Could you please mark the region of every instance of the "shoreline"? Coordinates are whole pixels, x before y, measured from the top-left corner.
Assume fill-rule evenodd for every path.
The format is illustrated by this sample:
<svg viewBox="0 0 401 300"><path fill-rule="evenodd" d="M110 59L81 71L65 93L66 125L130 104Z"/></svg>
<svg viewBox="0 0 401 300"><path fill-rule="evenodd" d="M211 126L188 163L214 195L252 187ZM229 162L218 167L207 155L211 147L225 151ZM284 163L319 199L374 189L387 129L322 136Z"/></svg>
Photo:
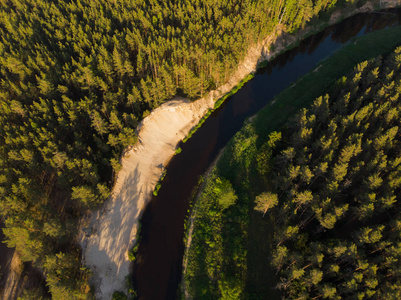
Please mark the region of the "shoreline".
<svg viewBox="0 0 401 300"><path fill-rule="evenodd" d="M162 174L162 170L174 155L178 144L198 123L208 110L214 106L215 101L223 96L238 84L243 78L257 70L259 64L263 61L270 60L316 31L316 27L321 30L338 22L342 19L360 13L374 12L376 0L366 4L348 14L343 14L339 11L332 14L329 21L314 27L308 26L300 30L295 35L285 34L281 25L277 25L271 34L259 44L249 49L247 55L229 81L217 90L209 92L206 96L193 102L180 98L164 103L141 122L137 129L138 135L138 143L134 146L124 150L121 160L122 168L118 173L116 182L112 190L112 195L99 210L92 212L90 216L82 220L79 241L83 250L83 263L93 271L92 281L94 285L97 299L110 299L115 290L126 291L125 278L129 273L129 266L128 251L134 243L139 219L145 206L149 201L156 184ZM381 9L396 7L401 4L400 0L383 2ZM269 51L270 45L274 45L274 51Z"/></svg>
<svg viewBox="0 0 401 300"><path fill-rule="evenodd" d="M196 193L191 201L193 203L193 207L190 211L188 218L186 221L187 230L186 230L184 238L185 240L184 244L185 246L182 264L183 268L183 275L182 280L180 286L185 297L188 298L189 296L186 290L184 277L187 267L188 259L188 255L190 247L192 240L192 235L194 228L194 223L196 216L197 210L197 206L196 204L206 184L206 180L209 176L213 170L220 158L223 154L226 148L225 146L219 153L212 163L205 172L203 176L203 182L198 189ZM188 227L189 223L189 229Z"/></svg>

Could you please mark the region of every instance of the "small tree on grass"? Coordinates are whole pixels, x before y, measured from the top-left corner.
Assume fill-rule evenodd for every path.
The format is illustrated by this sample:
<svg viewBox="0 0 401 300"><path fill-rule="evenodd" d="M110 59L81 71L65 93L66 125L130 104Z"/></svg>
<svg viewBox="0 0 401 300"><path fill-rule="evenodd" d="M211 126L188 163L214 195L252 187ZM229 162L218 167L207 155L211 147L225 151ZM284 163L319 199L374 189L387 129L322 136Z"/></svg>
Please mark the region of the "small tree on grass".
<svg viewBox="0 0 401 300"><path fill-rule="evenodd" d="M260 212L263 213L263 218L266 213L268 209L270 209L274 207L278 204L278 198L277 194L272 193L268 192L265 192L256 197L255 201L256 205L255 206L255 210Z"/></svg>
<svg viewBox="0 0 401 300"><path fill-rule="evenodd" d="M235 203L238 198L236 194L234 189L231 184L227 179L221 178L217 178L216 181L215 185L213 190L215 195L217 196L218 202L218 203L222 209L223 210L224 210L231 206L235 204Z"/></svg>

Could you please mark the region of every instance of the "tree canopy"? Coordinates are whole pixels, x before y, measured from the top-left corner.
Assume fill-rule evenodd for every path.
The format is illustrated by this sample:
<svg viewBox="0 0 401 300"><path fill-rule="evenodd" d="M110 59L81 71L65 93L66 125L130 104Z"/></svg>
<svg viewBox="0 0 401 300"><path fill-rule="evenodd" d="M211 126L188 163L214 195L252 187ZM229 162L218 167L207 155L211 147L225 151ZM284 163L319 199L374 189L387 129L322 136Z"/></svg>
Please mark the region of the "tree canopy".
<svg viewBox="0 0 401 300"><path fill-rule="evenodd" d="M68 283L67 289L76 290L76 298L84 297L87 290L82 282L74 282L54 273L50 261L72 261L67 252L77 252L77 247L73 242L78 219L85 210L96 207L108 197L112 181L112 172L120 170L118 160L123 148L136 142L135 130L141 120L149 111L176 95L183 95L193 99L203 96L205 92L225 83L246 53L249 47L259 42L280 23L289 33L305 25L307 21L335 4L337 0L286 0L242 1L236 0L214 1L126 1L81 0L65 1L23 0L5 0L0 4L0 212L6 220L6 243L16 248L24 261L32 261L48 274L50 289L54 295L63 295L55 290ZM67 271L84 280L89 274L77 264L68 264L73 270Z"/></svg>
<svg viewBox="0 0 401 300"><path fill-rule="evenodd" d="M310 101L309 107L301 109L277 131L258 136L260 122L255 122L268 114L260 114L235 135L217 164L195 206L196 214L192 243L188 253L189 266L184 277L187 292L194 297L217 298L232 294L241 299L270 297L292 299L399 299L401 294L401 278L399 263L401 256L400 174L401 168L400 94L401 90L401 46L390 53L359 63L348 73L333 83L324 95ZM219 208L211 194L217 184L216 177L229 181L237 196L236 203L225 210ZM210 241L218 241L218 247L209 247ZM271 296L279 290L282 295ZM241 248L241 253L233 251Z"/></svg>
<svg viewBox="0 0 401 300"><path fill-rule="evenodd" d="M273 210L275 227L272 262L280 278L278 286L289 299L329 299L356 298L361 299L380 298L398 299L400 295L401 279L398 262L401 258L398 250L400 242L399 228L400 216L400 161L401 148L399 127L401 74L400 63L401 47L384 59L380 57L358 64L353 71L337 81L329 94L316 99L310 108L301 110L282 131L283 140L273 151L272 160L274 165L270 174L265 175L264 166L259 166L261 174L273 182L269 189L279 195L279 203ZM294 155L287 159L289 151L295 151Z"/></svg>

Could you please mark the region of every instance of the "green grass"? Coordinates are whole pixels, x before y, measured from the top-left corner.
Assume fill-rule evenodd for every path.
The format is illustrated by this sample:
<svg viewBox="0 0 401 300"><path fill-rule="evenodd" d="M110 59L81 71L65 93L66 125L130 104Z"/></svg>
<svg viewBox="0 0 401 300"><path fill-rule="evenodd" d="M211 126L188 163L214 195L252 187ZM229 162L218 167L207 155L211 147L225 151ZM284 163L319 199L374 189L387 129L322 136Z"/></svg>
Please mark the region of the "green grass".
<svg viewBox="0 0 401 300"><path fill-rule="evenodd" d="M219 180L215 172L212 172L205 184L204 191L196 203L194 208L200 217L195 220L192 238L191 249L188 256L188 267L184 277L191 295L197 295L196 299L213 299L213 295L219 294L221 289L220 285L226 280L230 280L236 276L242 268L246 259L245 245L242 240L236 238L245 232L247 210L246 205L233 205L222 210L219 199L227 190L220 188L227 185L221 182L216 184ZM223 263L221 260L222 257L230 257ZM215 267L219 268L218 273ZM214 232L219 232L219 234L214 234ZM245 274L241 277L245 278ZM225 212L226 217L223 217Z"/></svg>
<svg viewBox="0 0 401 300"><path fill-rule="evenodd" d="M297 80L296 84L280 93L274 100L258 113L258 117L255 121L255 127L260 137L264 139L269 132L279 129L288 119L292 115L301 108L305 107L325 92L332 83L344 74L348 73L357 63L374 58L380 55L389 53L397 46L401 44L401 26L374 32L353 40L334 54L334 55L319 63L316 69Z"/></svg>
<svg viewBox="0 0 401 300"><path fill-rule="evenodd" d="M181 147L178 147L175 151L175 155L176 155L182 152L182 151Z"/></svg>
<svg viewBox="0 0 401 300"><path fill-rule="evenodd" d="M162 181L163 181L166 175L167 171L165 171L167 170L163 171L162 175L158 182L157 183L153 192L153 195L156 196L158 195L158 191L160 190Z"/></svg>
<svg viewBox="0 0 401 300"><path fill-rule="evenodd" d="M142 222L138 221L138 226L136 234L135 243L132 248L128 252L128 256L129 260L133 262L134 261L136 260L136 257L141 239L141 223Z"/></svg>

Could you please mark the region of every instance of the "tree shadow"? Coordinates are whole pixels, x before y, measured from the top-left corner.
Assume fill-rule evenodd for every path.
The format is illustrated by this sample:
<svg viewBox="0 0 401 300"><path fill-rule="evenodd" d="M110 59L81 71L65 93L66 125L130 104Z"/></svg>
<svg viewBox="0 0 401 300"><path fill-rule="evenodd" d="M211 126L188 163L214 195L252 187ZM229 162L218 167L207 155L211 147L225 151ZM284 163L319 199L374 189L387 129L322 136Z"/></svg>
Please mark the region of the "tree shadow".
<svg viewBox="0 0 401 300"><path fill-rule="evenodd" d="M100 293L107 293L111 286L116 288L125 289L125 277L129 274L130 262L128 259L128 252L135 241L131 238L136 235L138 220L141 214L144 198L147 186L139 186L141 173L139 170L139 163L137 163L134 168L121 178L117 179L117 184L121 185L120 190L115 194L111 198L103 209L103 213L97 220L98 224L94 226L95 229L86 248L85 259L85 263L90 266L94 273L92 283L99 287Z"/></svg>

